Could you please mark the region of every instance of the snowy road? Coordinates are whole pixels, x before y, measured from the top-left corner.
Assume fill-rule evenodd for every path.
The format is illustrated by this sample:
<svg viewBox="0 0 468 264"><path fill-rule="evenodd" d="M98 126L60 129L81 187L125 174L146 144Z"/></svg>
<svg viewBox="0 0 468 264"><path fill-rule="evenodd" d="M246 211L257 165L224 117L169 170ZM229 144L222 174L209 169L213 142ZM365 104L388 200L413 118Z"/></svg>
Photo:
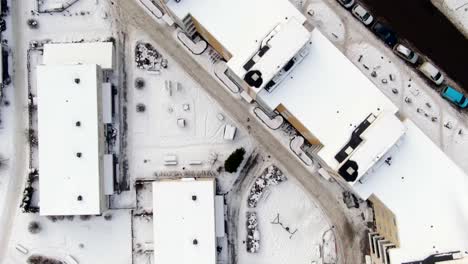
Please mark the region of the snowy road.
<svg viewBox="0 0 468 264"><path fill-rule="evenodd" d="M26 84L26 48L24 47L23 38L24 29L20 25L25 25L24 17L21 13L23 1L11 1L10 7L13 25L13 41L10 45L13 55L14 62L13 65L13 76L14 94L9 98L13 101L15 116L14 129L14 133L11 137L15 143L14 157L10 158L11 166L11 170L10 179L5 198L2 202L5 206L0 214L0 264L4 257L16 215L19 208L19 201L22 195L24 183L24 179L26 175L26 142L24 134L27 119L25 103L27 99L26 92L27 89Z"/></svg>
<svg viewBox="0 0 468 264"><path fill-rule="evenodd" d="M278 160L290 175L295 177L303 186L311 197L317 201L335 227L338 243L338 252L340 256L340 263L362 263L361 240L362 238L351 224L336 195L330 189L329 183L315 175L311 175L297 159L291 154L290 150L283 146L271 135L257 118L252 118L252 114L248 111L249 107L245 102L235 99L206 71L193 59L189 56L181 45L174 39L172 30L155 22L135 1L123 0L116 0L114 7L119 8L122 16L120 23L124 25L131 24L147 32L152 39L156 42L196 81L240 124L245 127L249 126L251 136Z"/></svg>

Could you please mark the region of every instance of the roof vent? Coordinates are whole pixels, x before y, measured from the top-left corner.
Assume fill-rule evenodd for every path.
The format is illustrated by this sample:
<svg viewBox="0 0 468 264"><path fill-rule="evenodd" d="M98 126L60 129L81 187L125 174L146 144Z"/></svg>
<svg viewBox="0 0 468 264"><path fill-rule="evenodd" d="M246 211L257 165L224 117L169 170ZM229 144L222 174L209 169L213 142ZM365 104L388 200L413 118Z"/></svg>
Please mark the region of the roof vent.
<svg viewBox="0 0 468 264"><path fill-rule="evenodd" d="M245 76L244 77L244 81L246 81L249 86L252 86L258 88L262 85L263 81L261 72L257 70L253 70L248 72L247 72Z"/></svg>

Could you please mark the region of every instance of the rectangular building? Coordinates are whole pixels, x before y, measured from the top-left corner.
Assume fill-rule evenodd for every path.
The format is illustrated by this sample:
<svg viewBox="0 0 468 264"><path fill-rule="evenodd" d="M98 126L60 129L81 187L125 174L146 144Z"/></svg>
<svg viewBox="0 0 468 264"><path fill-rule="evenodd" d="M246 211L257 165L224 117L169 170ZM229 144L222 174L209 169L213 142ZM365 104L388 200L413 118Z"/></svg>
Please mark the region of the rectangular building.
<svg viewBox="0 0 468 264"><path fill-rule="evenodd" d="M226 74L240 87L246 90L254 99L258 91L264 88L273 89L276 84L281 81L294 64L295 57L304 47L308 41L310 32L303 26L306 20L305 16L300 12L287 0L244 0L230 1L208 0L186 0L182 1L168 1L162 5L168 13L172 15L174 21L188 32L195 32L201 35L213 48L217 50L227 62L228 70Z"/></svg>
<svg viewBox="0 0 468 264"><path fill-rule="evenodd" d="M153 212L154 234L154 251L155 263L164 264L189 264L193 263L216 264L215 210L215 183L214 179L191 179L171 180L162 180L153 183Z"/></svg>
<svg viewBox="0 0 468 264"><path fill-rule="evenodd" d="M114 67L114 47L112 42L86 42L82 43L50 43L44 45L44 49L43 64L50 65L86 64L96 64L100 66L102 70L112 70Z"/></svg>
<svg viewBox="0 0 468 264"><path fill-rule="evenodd" d="M103 184L103 168L102 161L104 152L103 125L101 118L101 97L102 69L96 65L39 65L37 69L38 132L39 151L40 193L40 215L96 215L101 213L105 208Z"/></svg>
<svg viewBox="0 0 468 264"><path fill-rule="evenodd" d="M345 178L348 182L353 183L368 172L372 167L400 138L405 133L405 128L397 116L398 108L365 76L318 30L312 30L308 54L283 82L273 91L261 90L257 96L257 102L269 112L277 111L295 127L311 144L319 145L316 155L322 162Z"/></svg>
<svg viewBox="0 0 468 264"><path fill-rule="evenodd" d="M357 194L364 199L369 199L378 209L375 216L377 230L384 238L399 246L388 251L392 263L402 263L421 260L432 254L461 250L468 248L468 227L467 223L468 209L468 176L448 157L411 121L404 121L407 131L402 139L383 159L391 158L391 163L382 162L373 167L374 171L362 178L361 182L356 183L353 188ZM385 214L385 210L381 210L381 202L393 213L391 215ZM374 201L377 196L379 201Z"/></svg>

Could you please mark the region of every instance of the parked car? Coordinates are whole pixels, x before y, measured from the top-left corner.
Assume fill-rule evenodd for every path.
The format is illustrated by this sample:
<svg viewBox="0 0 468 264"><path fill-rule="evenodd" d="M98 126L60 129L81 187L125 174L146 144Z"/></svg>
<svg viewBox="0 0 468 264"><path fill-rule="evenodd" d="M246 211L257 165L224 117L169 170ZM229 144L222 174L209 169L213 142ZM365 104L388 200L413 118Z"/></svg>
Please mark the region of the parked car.
<svg viewBox="0 0 468 264"><path fill-rule="evenodd" d="M338 0L339 3L343 6L348 9L352 7L354 5L355 1L356 0Z"/></svg>
<svg viewBox="0 0 468 264"><path fill-rule="evenodd" d="M419 55L402 44L397 44L393 49L396 54L400 57L412 64L414 64L418 61L419 57Z"/></svg>
<svg viewBox="0 0 468 264"><path fill-rule="evenodd" d="M364 25L368 26L372 23L374 19L372 15L362 6L360 4L356 4L352 10L353 15L359 19Z"/></svg>
<svg viewBox="0 0 468 264"><path fill-rule="evenodd" d="M442 91L442 97L443 97L452 103L463 109L468 107L468 101L465 95L457 90L451 87L452 86L446 86Z"/></svg>
<svg viewBox="0 0 468 264"><path fill-rule="evenodd" d="M397 43L398 40L396 35L392 30L382 23L381 22L377 22L372 26L372 31L383 41L389 46L393 48Z"/></svg>
<svg viewBox="0 0 468 264"><path fill-rule="evenodd" d="M435 67L432 63L428 62L424 62L423 64L418 67L419 71L421 72L427 77L437 85L441 85L444 80L444 77L440 71L440 70Z"/></svg>

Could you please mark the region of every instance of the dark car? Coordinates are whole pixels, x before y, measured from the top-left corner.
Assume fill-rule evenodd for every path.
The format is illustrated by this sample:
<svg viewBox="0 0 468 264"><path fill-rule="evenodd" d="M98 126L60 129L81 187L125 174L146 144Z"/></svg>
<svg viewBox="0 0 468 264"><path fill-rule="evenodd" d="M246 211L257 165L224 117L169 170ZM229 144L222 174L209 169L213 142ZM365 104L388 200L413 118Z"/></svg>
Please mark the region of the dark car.
<svg viewBox="0 0 468 264"><path fill-rule="evenodd" d="M380 22L376 22L372 27L372 31L382 40L389 46L393 48L397 43L398 41L396 34L389 28Z"/></svg>
<svg viewBox="0 0 468 264"><path fill-rule="evenodd" d="M352 7L354 5L355 1L356 0L338 0L339 3L343 6L348 9Z"/></svg>

